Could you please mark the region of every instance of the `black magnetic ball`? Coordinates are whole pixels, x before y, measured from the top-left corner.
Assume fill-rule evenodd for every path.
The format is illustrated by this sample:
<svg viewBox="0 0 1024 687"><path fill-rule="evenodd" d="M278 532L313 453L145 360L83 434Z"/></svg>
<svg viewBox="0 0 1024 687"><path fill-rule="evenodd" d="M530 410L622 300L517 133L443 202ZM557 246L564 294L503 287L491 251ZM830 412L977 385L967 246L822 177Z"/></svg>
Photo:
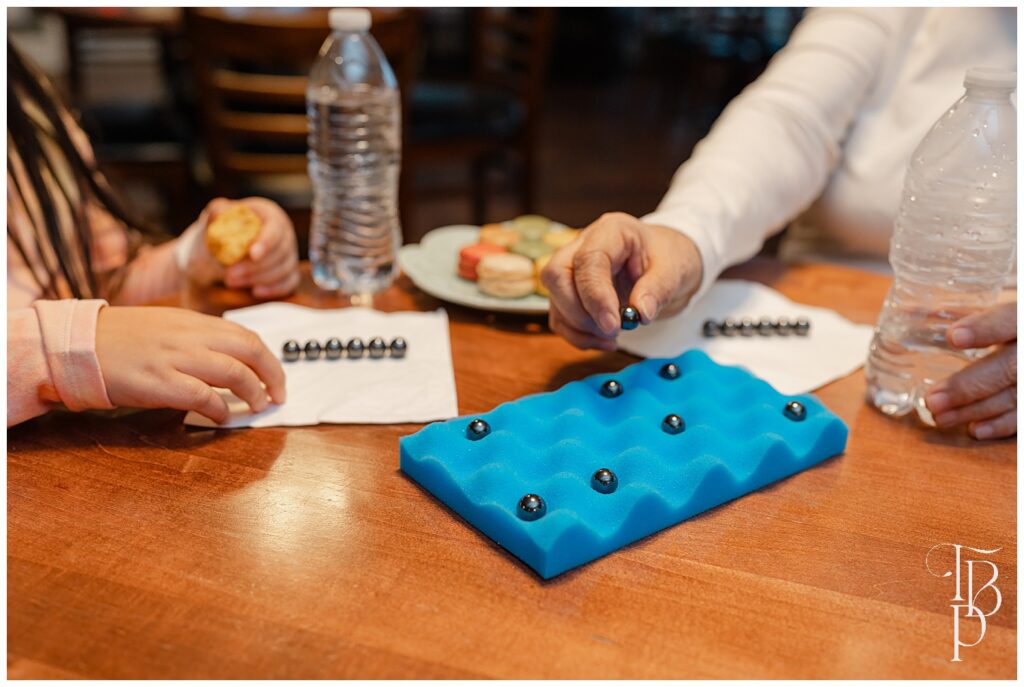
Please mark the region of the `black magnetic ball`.
<svg viewBox="0 0 1024 687"><path fill-rule="evenodd" d="M322 350L320 342L312 339L306 342L304 346L304 355L307 360L315 360L320 358Z"/></svg>
<svg viewBox="0 0 1024 687"><path fill-rule="evenodd" d="M794 330L794 323L787 318L780 318L776 323L776 333L781 336L789 336Z"/></svg>
<svg viewBox="0 0 1024 687"><path fill-rule="evenodd" d="M798 401L790 401L786 403L783 411L784 415L791 420L796 421L803 421L806 416L806 410L803 404Z"/></svg>
<svg viewBox="0 0 1024 687"><path fill-rule="evenodd" d="M474 441L486 437L490 432L490 425L484 420L479 418L475 418L468 424L466 432L467 438Z"/></svg>
<svg viewBox="0 0 1024 687"><path fill-rule="evenodd" d="M284 343L282 350L282 357L285 362L294 362L300 359L301 351L300 343L294 340L289 340Z"/></svg>
<svg viewBox="0 0 1024 687"><path fill-rule="evenodd" d="M640 315L637 309L632 306L628 305L621 309L621 328L624 330L633 330L637 328L641 321Z"/></svg>
<svg viewBox="0 0 1024 687"><path fill-rule="evenodd" d="M799 336L808 336L810 328L810 323L806 318L800 318L795 321L794 327L794 332Z"/></svg>
<svg viewBox="0 0 1024 687"><path fill-rule="evenodd" d="M344 345L340 339L336 337L332 337L326 342L324 350L325 352L325 357L330 360L336 360L342 357L344 350Z"/></svg>
<svg viewBox="0 0 1024 687"><path fill-rule="evenodd" d="M373 359L378 359L383 358L387 350L387 346L383 339L379 337L375 337L369 341L368 347L369 357Z"/></svg>
<svg viewBox="0 0 1024 687"><path fill-rule="evenodd" d="M663 378L669 380L676 380L681 374L678 366L674 363L667 363L661 367L658 374Z"/></svg>
<svg viewBox="0 0 1024 687"><path fill-rule="evenodd" d="M775 332L775 325L771 319L764 317L766 318L761 318L757 324L757 331L760 336L772 336Z"/></svg>
<svg viewBox="0 0 1024 687"><path fill-rule="evenodd" d="M396 337L390 342L389 346L390 356L393 358L404 358L406 355L408 347L406 340L401 337Z"/></svg>
<svg viewBox="0 0 1024 687"><path fill-rule="evenodd" d="M739 332L739 326L737 322L731 318L727 318L722 322L720 327L722 335L729 337L736 336Z"/></svg>
<svg viewBox="0 0 1024 687"><path fill-rule="evenodd" d="M544 500L539 496L535 494L526 494L520 499L517 509L518 516L525 521L533 521L542 517L546 512L546 506Z"/></svg>
<svg viewBox="0 0 1024 687"><path fill-rule="evenodd" d="M714 320L708 319L703 322L702 329L703 336L708 338L717 337L722 333L720 324Z"/></svg>
<svg viewBox="0 0 1024 687"><path fill-rule="evenodd" d="M594 490L603 494L609 494L615 491L618 485L618 480L616 475L610 470L606 468L601 468L594 473L591 480L591 485Z"/></svg>
<svg viewBox="0 0 1024 687"><path fill-rule="evenodd" d="M364 354L365 348L363 341L358 338L352 338L347 342L346 347L348 357L355 359L362 358Z"/></svg>
<svg viewBox="0 0 1024 687"><path fill-rule="evenodd" d="M661 427L664 432L675 435L685 431L685 422L679 415L673 414L669 414L663 419Z"/></svg>
<svg viewBox="0 0 1024 687"><path fill-rule="evenodd" d="M612 379L607 381L601 386L600 391L601 395L607 398L613 398L621 395L623 391L622 385L616 380Z"/></svg>
<svg viewBox="0 0 1024 687"><path fill-rule="evenodd" d="M741 320L739 327L739 332L741 336L753 336L758 329L752 319L745 318Z"/></svg>

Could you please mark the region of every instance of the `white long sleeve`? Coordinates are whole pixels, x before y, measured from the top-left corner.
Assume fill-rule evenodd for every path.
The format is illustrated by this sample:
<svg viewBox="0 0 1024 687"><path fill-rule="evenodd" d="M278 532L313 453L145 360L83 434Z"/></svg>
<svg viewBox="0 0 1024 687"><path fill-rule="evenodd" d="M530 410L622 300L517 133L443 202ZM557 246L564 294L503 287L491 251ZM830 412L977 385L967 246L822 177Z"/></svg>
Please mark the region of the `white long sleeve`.
<svg viewBox="0 0 1024 687"><path fill-rule="evenodd" d="M909 15L906 9L865 8L811 10L797 28L788 43L772 60L764 73L729 104L710 132L676 173L671 188L655 212L643 218L645 222L669 226L686 234L695 242L702 257L705 272L697 297L703 294L723 269L756 255L764 240L806 209L822 192L841 155L844 137L883 71L885 61L892 58L893 34L900 32Z"/></svg>

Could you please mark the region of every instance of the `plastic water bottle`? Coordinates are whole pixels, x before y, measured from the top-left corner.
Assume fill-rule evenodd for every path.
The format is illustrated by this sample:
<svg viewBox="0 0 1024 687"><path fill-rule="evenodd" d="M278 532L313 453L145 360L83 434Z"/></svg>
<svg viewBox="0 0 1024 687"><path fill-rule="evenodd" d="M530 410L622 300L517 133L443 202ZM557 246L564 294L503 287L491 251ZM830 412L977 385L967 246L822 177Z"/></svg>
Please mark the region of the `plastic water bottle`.
<svg viewBox="0 0 1024 687"><path fill-rule="evenodd" d="M887 415L900 416L915 410L924 423L935 424L923 401L928 388L984 354L985 350L958 351L950 348L944 338L951 323L973 312L994 305L1016 258L1016 110L1010 99L1016 84L1016 72L972 67L964 79L965 93L935 124L912 155L889 253L895 280L886 298L870 347L866 370L868 400Z"/></svg>
<svg viewBox="0 0 1024 687"><path fill-rule="evenodd" d="M321 49L310 76L306 96L309 125L309 171L314 193L310 234L310 255L315 283L322 288L347 294L370 294L389 287L396 275L396 256L401 240L397 203L401 140L399 92L395 76L378 44L369 33L372 17L367 9L331 9L329 19L332 32Z"/></svg>

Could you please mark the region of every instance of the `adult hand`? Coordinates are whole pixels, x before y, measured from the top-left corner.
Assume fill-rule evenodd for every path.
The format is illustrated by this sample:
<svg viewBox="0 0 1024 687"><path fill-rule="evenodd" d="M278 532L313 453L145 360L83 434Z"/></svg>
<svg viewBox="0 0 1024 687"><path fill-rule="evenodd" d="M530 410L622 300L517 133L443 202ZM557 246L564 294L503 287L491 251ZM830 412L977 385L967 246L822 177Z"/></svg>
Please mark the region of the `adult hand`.
<svg viewBox="0 0 1024 687"><path fill-rule="evenodd" d="M977 439L992 439L1008 437L1016 434L1017 410L1016 385L1017 377L1016 302L1008 302L966 317L954 323L947 332L947 340L954 349L982 348L998 344L994 351L938 383L926 395L925 402L937 425L944 428L967 423L970 435Z"/></svg>
<svg viewBox="0 0 1024 687"><path fill-rule="evenodd" d="M549 322L552 329L577 347L616 350L615 339L621 327L620 304L631 304L638 309L642 322L647 324L669 305L685 304L699 288L702 275L702 262L696 246L684 234L666 227L646 224L625 213L607 213L589 226L572 242L555 253L541 274L542 283L551 292Z"/></svg>
<svg viewBox="0 0 1024 687"><path fill-rule="evenodd" d="M292 222L281 207L269 199L258 197L252 197L239 200L216 199L209 203L197 221L185 234L195 234L189 245L186 271L190 279L203 285L221 278L229 288L250 289L255 298L274 298L286 296L296 289L299 283L297 242ZM206 226L218 214L235 204L244 204L254 211L263 221L262 231L249 249L247 257L226 269L212 257L206 246L205 235Z"/></svg>
<svg viewBox="0 0 1024 687"><path fill-rule="evenodd" d="M227 402L213 389L226 387L249 405L253 412L263 411L270 401L282 404L285 400L285 375L280 363L254 332L223 319L178 308L156 307L104 307L99 312L96 331L96 352L110 401L117 406L193 410L219 424L229 419Z"/></svg>

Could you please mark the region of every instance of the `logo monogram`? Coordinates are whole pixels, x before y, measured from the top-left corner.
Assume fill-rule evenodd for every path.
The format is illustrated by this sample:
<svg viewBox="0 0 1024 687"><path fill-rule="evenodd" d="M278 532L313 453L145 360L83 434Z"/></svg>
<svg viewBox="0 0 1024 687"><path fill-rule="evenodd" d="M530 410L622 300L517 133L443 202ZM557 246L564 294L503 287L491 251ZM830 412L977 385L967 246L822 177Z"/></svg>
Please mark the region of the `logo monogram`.
<svg viewBox="0 0 1024 687"><path fill-rule="evenodd" d="M972 548L957 544L942 543L934 546L926 553L925 566L929 573L936 577L947 578L955 575L955 589L951 601L953 632L953 653L952 662L960 662L960 648L977 646L983 639L987 630L987 619L998 611L1002 603L1002 595L995 583L998 578L998 567L993 561L969 557L973 554L982 555L994 554L1002 548L988 550ZM944 547L951 547L954 552L953 569L937 574L931 567L930 559L934 551ZM961 641L961 618L973 618L977 618L980 626L978 637L973 643L965 643ZM991 594L993 602L989 611L985 612L979 604L979 597L988 589L992 590ZM982 571L990 572L991 576L982 586L976 589L976 571L983 575ZM966 591L961 584L966 577ZM966 576L962 573L966 566Z"/></svg>

